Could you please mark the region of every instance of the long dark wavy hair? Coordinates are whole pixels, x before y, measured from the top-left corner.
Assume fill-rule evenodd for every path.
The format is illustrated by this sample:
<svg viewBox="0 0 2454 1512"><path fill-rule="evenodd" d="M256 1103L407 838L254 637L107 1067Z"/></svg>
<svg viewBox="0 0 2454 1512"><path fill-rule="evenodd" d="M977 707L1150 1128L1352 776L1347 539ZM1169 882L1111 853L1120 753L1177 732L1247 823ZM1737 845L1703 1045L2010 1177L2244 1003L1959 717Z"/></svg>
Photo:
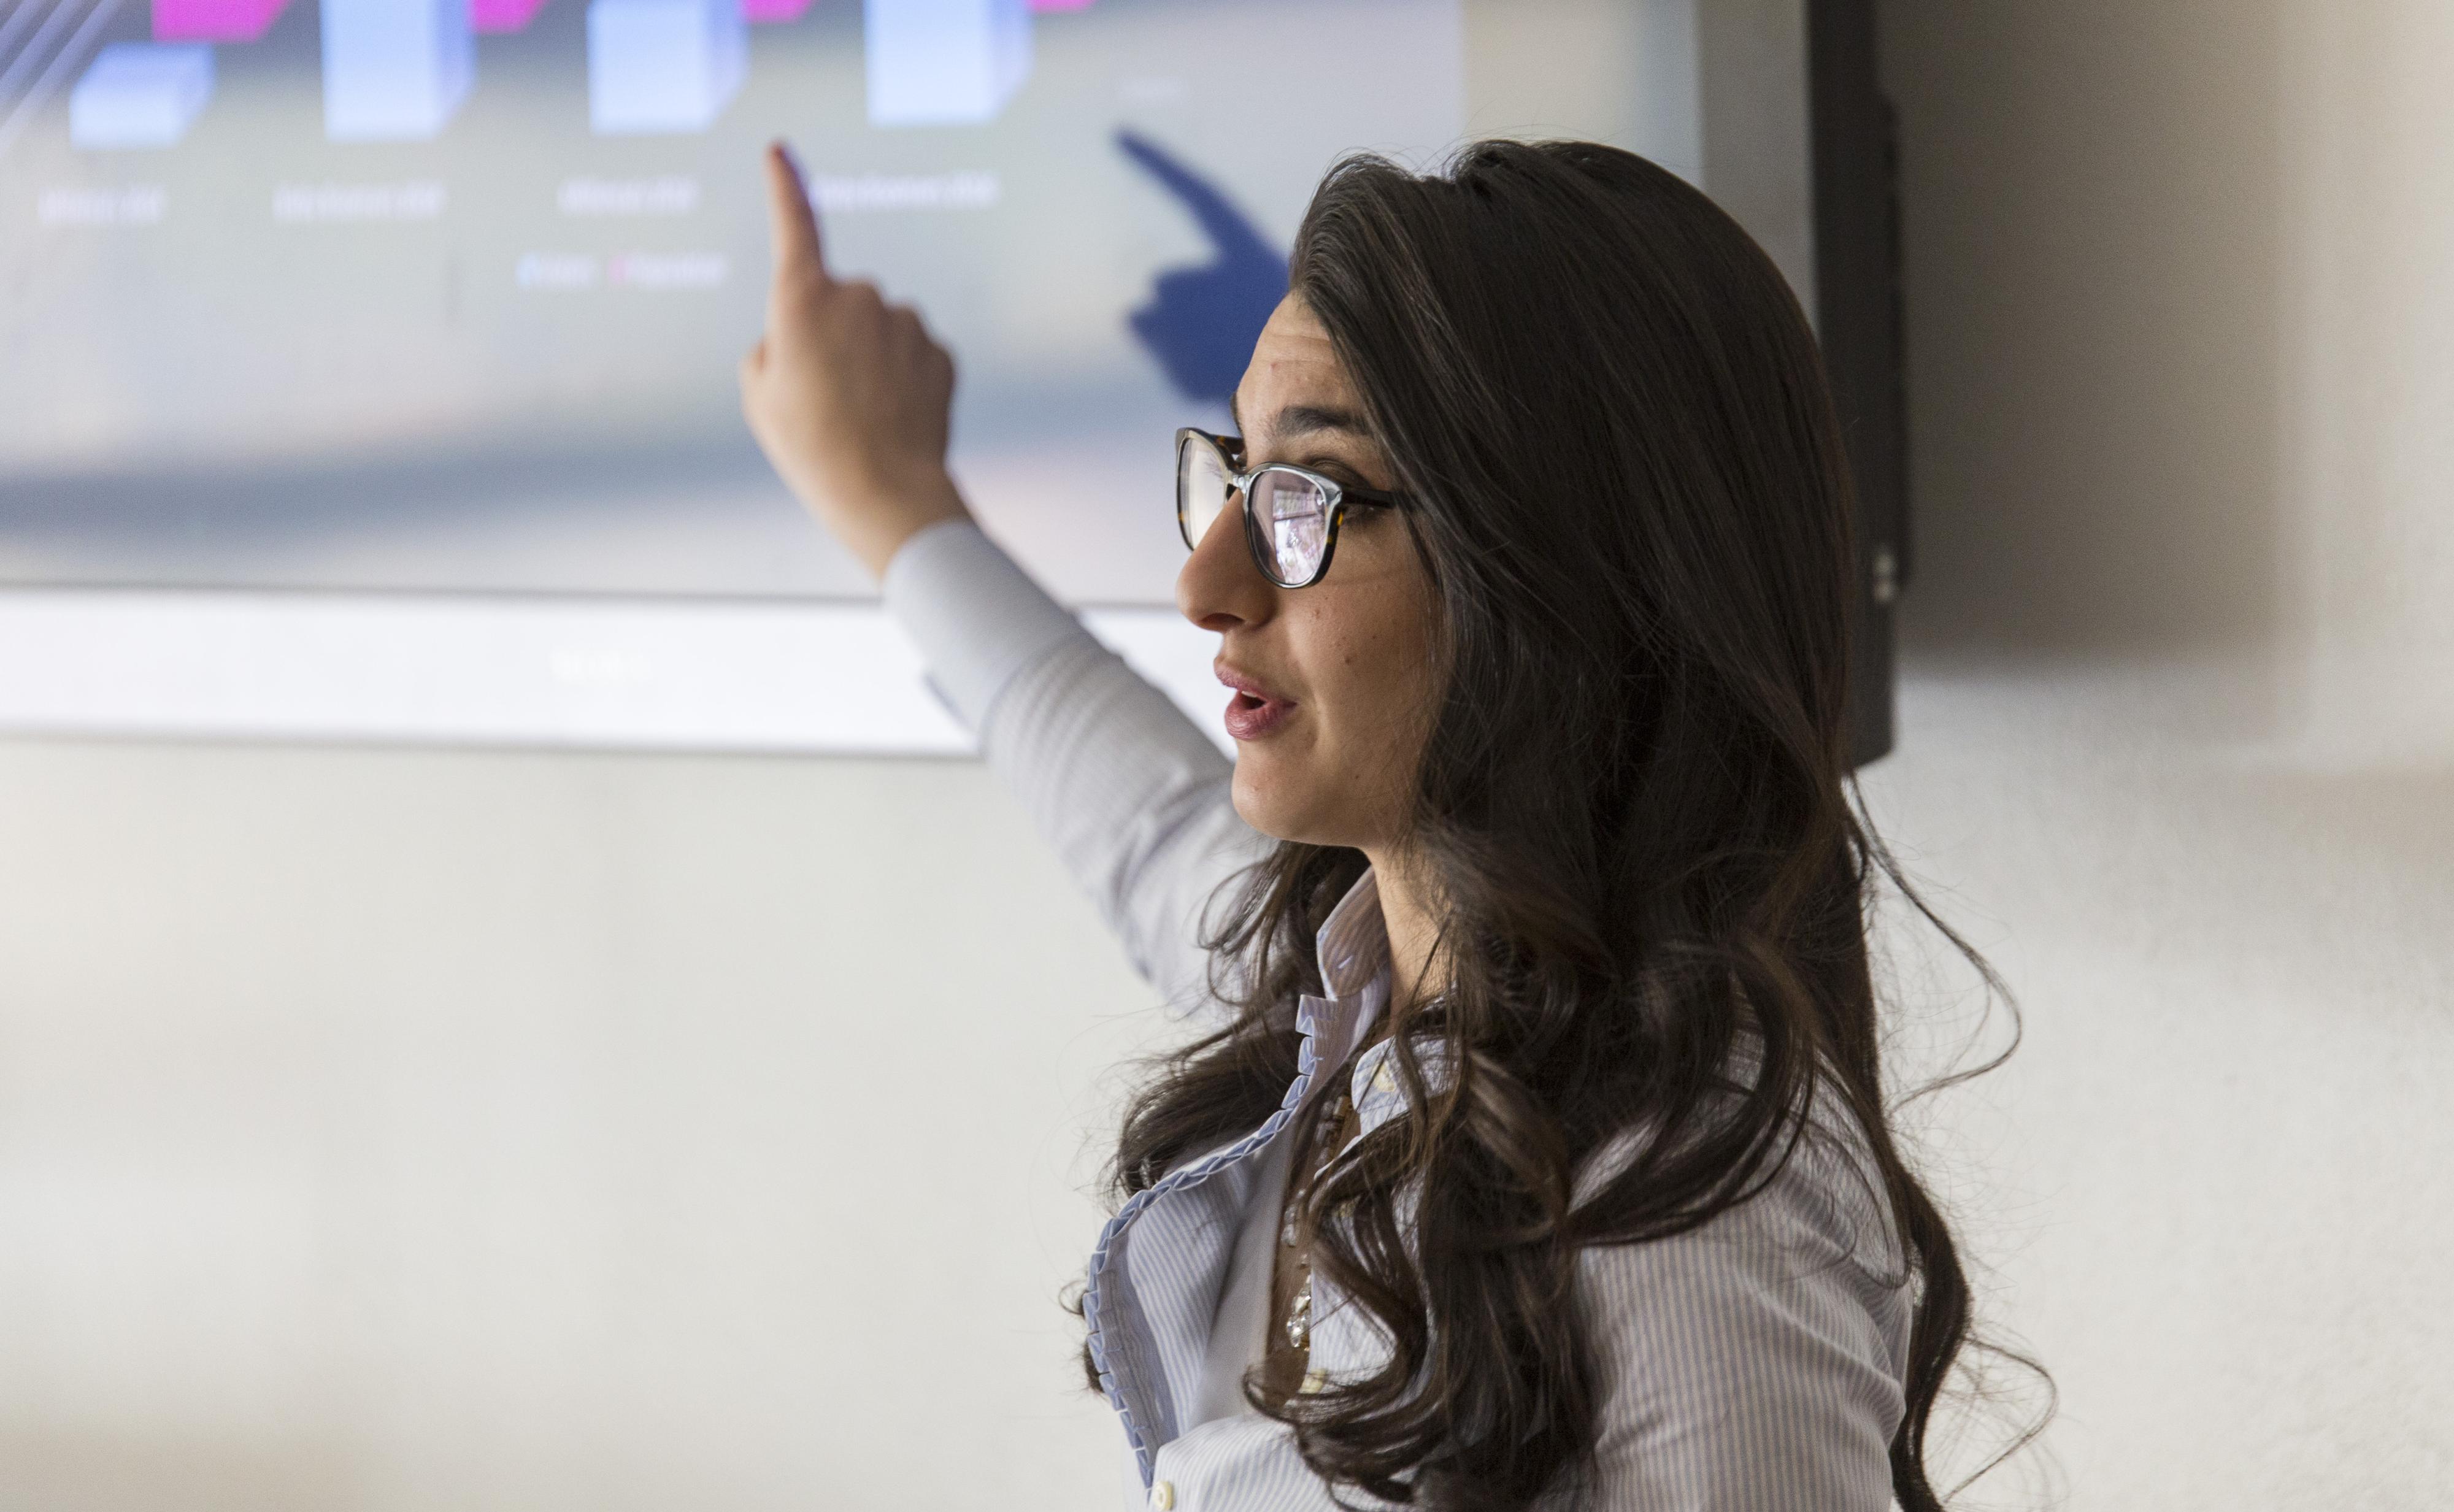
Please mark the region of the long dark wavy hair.
<svg viewBox="0 0 2454 1512"><path fill-rule="evenodd" d="M1434 637L1446 673L1413 790L1408 869L1438 900L1439 995L1391 1026L1409 1109L1338 1158L1307 1192L1316 1272L1380 1324L1393 1347L1377 1376L1281 1401L1247 1382L1254 1407L1293 1426L1303 1459L1331 1484L1437 1507L1519 1508L1591 1469L1599 1387L1568 1301L1582 1246L1645 1242L1697 1228L1760 1192L1810 1136L1810 1108L1840 1108L1879 1185L1916 1293L1903 1420L1889 1453L1894 1495L1908 1512L1941 1507L1925 1461L1929 1418L1970 1327L1970 1295L1947 1223L1896 1152L1884 1098L1866 930L1877 884L1899 877L1852 801L1846 748L1853 530L1847 474L1814 338L1781 274L1705 195L1637 155L1595 144L1483 142L1431 176L1361 156L1330 172L1300 226L1291 285L1327 331L1400 488L1416 504L1403 517L1436 588ZM1128 1111L1114 1169L1124 1195L1266 1118L1297 1070L1296 996L1318 990L1313 936L1366 864L1357 851L1285 841L1252 873L1214 950L1233 1022L1173 1058ZM1577 1185L1596 1154L1640 1134L1637 1153L1590 1193Z"/></svg>

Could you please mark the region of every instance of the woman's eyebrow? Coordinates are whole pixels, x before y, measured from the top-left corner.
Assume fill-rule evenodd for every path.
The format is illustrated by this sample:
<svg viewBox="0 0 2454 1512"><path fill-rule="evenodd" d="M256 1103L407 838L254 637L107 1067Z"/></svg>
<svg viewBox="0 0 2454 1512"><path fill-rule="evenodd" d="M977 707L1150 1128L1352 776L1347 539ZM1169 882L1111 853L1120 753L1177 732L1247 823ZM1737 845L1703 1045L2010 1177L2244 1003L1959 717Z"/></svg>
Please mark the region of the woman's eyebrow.
<svg viewBox="0 0 2454 1512"><path fill-rule="evenodd" d="M1280 408L1270 419L1270 439L1281 443L1327 432L1343 433L1367 441L1373 439L1369 426L1358 413L1334 406L1297 404ZM1242 419L1239 407L1231 395L1230 413L1237 434L1249 440L1251 433Z"/></svg>
<svg viewBox="0 0 2454 1512"><path fill-rule="evenodd" d="M1369 439L1369 429L1359 414L1340 408L1298 404L1281 408L1274 417L1273 437L1287 439L1331 431L1343 432L1361 438Z"/></svg>

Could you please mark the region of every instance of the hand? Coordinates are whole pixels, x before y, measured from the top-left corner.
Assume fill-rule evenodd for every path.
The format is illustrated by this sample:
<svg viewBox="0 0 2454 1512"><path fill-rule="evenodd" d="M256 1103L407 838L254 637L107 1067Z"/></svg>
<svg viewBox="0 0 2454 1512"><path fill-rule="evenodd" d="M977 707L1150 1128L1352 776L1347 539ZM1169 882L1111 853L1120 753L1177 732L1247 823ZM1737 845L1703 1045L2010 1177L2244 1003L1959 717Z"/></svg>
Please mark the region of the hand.
<svg viewBox="0 0 2454 1512"><path fill-rule="evenodd" d="M825 266L817 228L796 166L779 142L766 153L774 264L764 333L740 365L744 415L768 459L807 509L878 577L908 536L930 524L968 515L945 465L955 366L949 353L930 337L915 309L887 303L872 282L835 280Z"/></svg>

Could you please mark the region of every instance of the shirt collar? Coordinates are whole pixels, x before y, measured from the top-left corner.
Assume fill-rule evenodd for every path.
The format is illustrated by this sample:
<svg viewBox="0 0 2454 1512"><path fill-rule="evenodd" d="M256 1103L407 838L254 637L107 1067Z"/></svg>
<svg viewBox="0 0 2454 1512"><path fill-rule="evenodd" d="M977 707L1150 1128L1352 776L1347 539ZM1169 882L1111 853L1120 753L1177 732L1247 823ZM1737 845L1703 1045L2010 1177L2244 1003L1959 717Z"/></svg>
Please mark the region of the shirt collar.
<svg viewBox="0 0 2454 1512"><path fill-rule="evenodd" d="M1326 1081L1321 1073L1344 1069L1387 1005L1390 991L1389 946L1374 875L1368 868L1333 910L1316 936L1317 959L1326 996L1303 995L1298 1005L1297 1025L1307 1038L1299 1062L1300 1071L1314 1079L1305 1098L1317 1095Z"/></svg>
<svg viewBox="0 0 2454 1512"><path fill-rule="evenodd" d="M1389 968L1390 950L1374 871L1368 867L1334 908L1317 934L1316 942L1320 978L1331 998L1360 998L1375 981L1385 978Z"/></svg>
<svg viewBox="0 0 2454 1512"><path fill-rule="evenodd" d="M1374 871L1367 869L1331 912L1316 937L1321 979L1330 997L1304 998L1310 1029L1316 1036L1317 1064L1341 1070L1366 1132L1396 1115L1404 1105L1396 1069L1389 1062L1395 1047L1385 1037L1357 1054L1388 1003L1391 990L1390 947ZM1416 1058L1426 1088L1438 1089L1449 1081L1445 1052L1439 1041L1417 1041Z"/></svg>

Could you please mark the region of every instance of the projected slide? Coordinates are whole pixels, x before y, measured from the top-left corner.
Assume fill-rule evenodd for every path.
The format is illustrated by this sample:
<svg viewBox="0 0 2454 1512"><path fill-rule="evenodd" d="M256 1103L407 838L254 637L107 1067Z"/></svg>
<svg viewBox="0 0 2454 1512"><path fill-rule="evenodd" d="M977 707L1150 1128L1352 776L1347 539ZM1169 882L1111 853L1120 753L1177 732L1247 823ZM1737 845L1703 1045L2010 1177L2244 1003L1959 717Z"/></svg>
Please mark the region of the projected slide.
<svg viewBox="0 0 2454 1512"><path fill-rule="evenodd" d="M919 304L959 359L955 466L985 518L1066 595L1089 603L1163 602L1180 554L1170 511L1170 437L1179 424L1217 424L1253 336L1284 288L1288 243L1318 173L1349 150L1432 156L1464 131L1459 0L24 0L0 13L0 584L796 598L866 595L868 581L804 520L750 443L738 414L734 368L759 327L767 259L758 151L780 135L806 163L835 263Z"/></svg>
<svg viewBox="0 0 2454 1512"><path fill-rule="evenodd" d="M107 47L78 81L70 98L70 133L76 146L92 149L168 147L181 140L211 95L213 83L213 57L211 48L200 44L157 44L127 43Z"/></svg>
<svg viewBox="0 0 2454 1512"><path fill-rule="evenodd" d="M593 0L588 9L588 68L591 127L600 133L701 131L711 126L741 85L746 60L746 26L738 0Z"/></svg>
<svg viewBox="0 0 2454 1512"><path fill-rule="evenodd" d="M335 141L426 139L449 121L473 81L474 35L524 31L547 0L321 0L326 131ZM586 0L590 125L602 134L706 131L737 91L747 65L747 26L798 20L813 0ZM865 0L864 41L869 121L876 126L976 123L992 120L1030 71L1032 33L1028 0ZM105 47L76 86L96 126L73 132L77 145L91 148L159 146L177 140L211 91L211 50L121 43ZM156 41L247 43L260 38L291 0L154 0L151 32ZM1090 0L1037 0L1039 10L1083 10Z"/></svg>
<svg viewBox="0 0 2454 1512"><path fill-rule="evenodd" d="M260 36L288 5L290 0L154 0L152 35L161 40L182 39L225 42L251 42Z"/></svg>
<svg viewBox="0 0 2454 1512"><path fill-rule="evenodd" d="M327 132L333 141L423 140L433 136L449 122L472 85L474 62L473 41L467 0L323 0L321 7L323 89Z"/></svg>

